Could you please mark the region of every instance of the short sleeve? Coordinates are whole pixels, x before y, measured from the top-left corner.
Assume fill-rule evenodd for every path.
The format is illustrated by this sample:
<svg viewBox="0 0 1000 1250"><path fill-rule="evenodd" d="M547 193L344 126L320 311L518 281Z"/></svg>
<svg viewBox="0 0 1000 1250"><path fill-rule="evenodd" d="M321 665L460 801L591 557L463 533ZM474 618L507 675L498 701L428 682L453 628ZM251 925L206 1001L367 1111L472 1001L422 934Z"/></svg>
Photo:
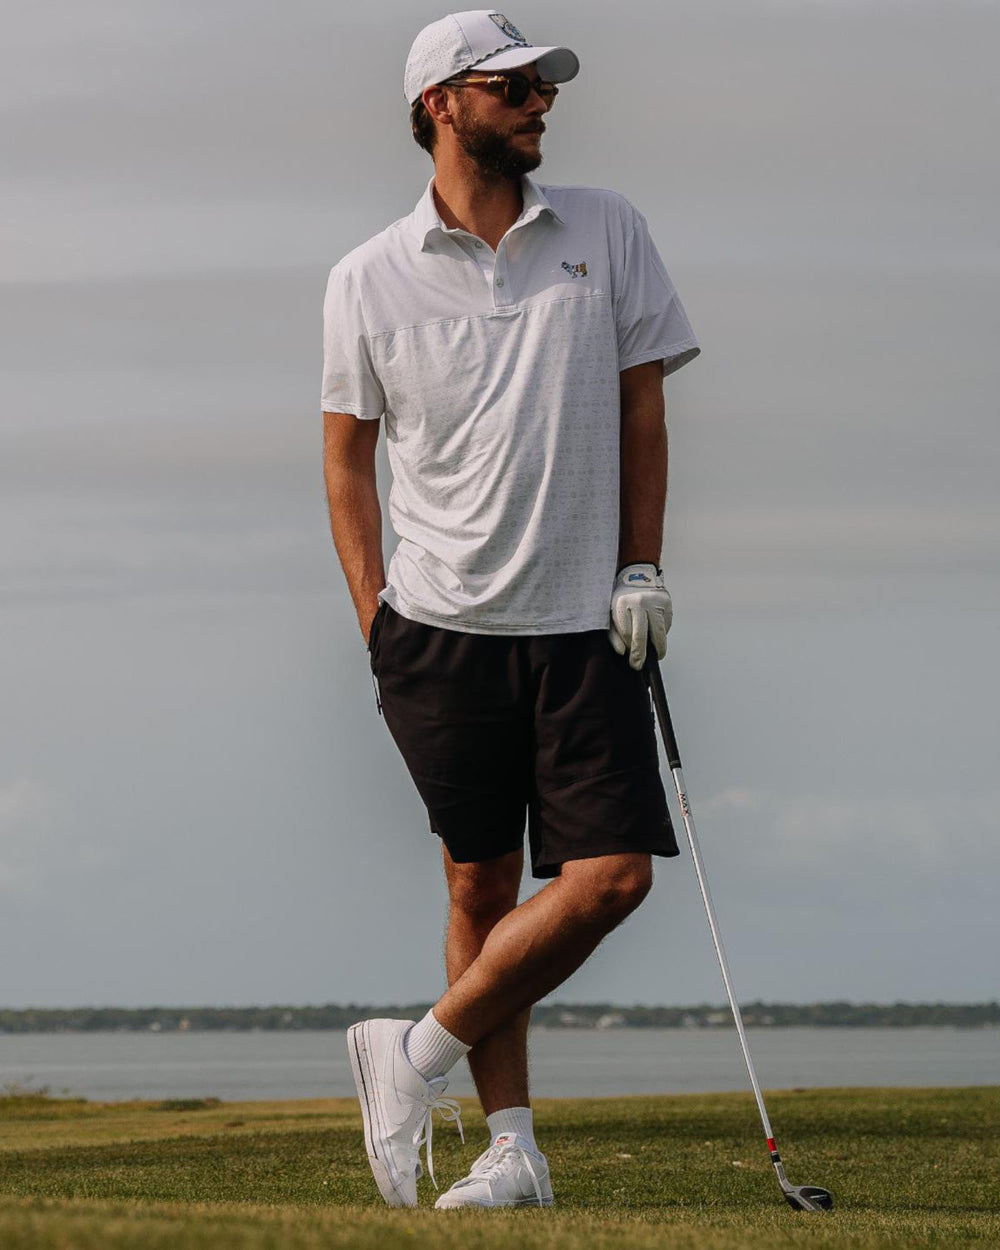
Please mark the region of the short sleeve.
<svg viewBox="0 0 1000 1250"><path fill-rule="evenodd" d="M649 233L646 219L629 205L632 228L625 241L623 268L615 296L615 311L620 371L652 360L663 359L665 375L678 369L699 354L700 349L677 293Z"/></svg>
<svg viewBox="0 0 1000 1250"><path fill-rule="evenodd" d="M367 330L364 319L356 277L342 264L333 268L330 274L324 302L324 349L321 403L323 411L351 414L362 419L378 419L385 411L384 392L373 367Z"/></svg>

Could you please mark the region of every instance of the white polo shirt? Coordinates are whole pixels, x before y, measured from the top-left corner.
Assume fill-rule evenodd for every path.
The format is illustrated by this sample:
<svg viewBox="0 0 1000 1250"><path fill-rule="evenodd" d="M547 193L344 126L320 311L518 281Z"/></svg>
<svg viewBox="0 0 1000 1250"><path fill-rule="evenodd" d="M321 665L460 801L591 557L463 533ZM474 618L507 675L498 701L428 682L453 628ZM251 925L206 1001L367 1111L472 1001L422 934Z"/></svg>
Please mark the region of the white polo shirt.
<svg viewBox="0 0 1000 1250"><path fill-rule="evenodd" d="M409 619L462 631L489 634L545 634L606 628L617 559L619 528L620 371L661 358L667 374L697 356L700 348L640 212L614 192L580 187L543 187L524 177L522 213L494 250L470 233L445 227L434 205L432 179L416 209L346 256L330 273L324 309L323 411L384 420L393 482L389 500L390 521L399 539L380 598Z"/></svg>

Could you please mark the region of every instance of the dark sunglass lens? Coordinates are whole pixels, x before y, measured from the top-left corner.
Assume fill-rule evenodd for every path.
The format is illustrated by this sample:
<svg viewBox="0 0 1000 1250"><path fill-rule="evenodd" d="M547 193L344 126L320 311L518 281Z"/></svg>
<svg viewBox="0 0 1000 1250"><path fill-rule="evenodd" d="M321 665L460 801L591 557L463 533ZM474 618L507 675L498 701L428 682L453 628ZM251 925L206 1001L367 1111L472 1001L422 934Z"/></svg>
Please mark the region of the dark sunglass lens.
<svg viewBox="0 0 1000 1250"><path fill-rule="evenodd" d="M509 75L507 79L506 98L508 104L512 107L521 107L526 101L532 89L532 85L525 75L515 73Z"/></svg>

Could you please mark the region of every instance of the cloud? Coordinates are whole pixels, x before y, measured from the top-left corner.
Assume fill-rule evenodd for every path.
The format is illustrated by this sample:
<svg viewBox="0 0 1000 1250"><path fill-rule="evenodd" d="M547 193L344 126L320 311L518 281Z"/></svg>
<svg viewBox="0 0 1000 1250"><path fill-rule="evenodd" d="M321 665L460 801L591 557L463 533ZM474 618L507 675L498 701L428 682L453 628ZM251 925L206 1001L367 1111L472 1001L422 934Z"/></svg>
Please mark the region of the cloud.
<svg viewBox="0 0 1000 1250"><path fill-rule="evenodd" d="M0 785L0 892L21 891L38 877L48 855L50 837L59 806L44 788L31 778L21 777Z"/></svg>
<svg viewBox="0 0 1000 1250"><path fill-rule="evenodd" d="M900 912L922 911L928 891L953 899L964 888L969 906L992 906L992 882L996 869L996 832L1000 802L1000 790L975 793L933 792L916 797L904 794L788 796L744 787L722 790L701 804L717 855L725 855L728 874L753 883L765 897L771 883L781 880L775 899L794 894L824 911L848 911L852 906L893 908Z"/></svg>
<svg viewBox="0 0 1000 1250"><path fill-rule="evenodd" d="M19 778L0 786L0 834L6 836L12 831L31 823L50 813L52 805L45 792L38 784L27 778Z"/></svg>

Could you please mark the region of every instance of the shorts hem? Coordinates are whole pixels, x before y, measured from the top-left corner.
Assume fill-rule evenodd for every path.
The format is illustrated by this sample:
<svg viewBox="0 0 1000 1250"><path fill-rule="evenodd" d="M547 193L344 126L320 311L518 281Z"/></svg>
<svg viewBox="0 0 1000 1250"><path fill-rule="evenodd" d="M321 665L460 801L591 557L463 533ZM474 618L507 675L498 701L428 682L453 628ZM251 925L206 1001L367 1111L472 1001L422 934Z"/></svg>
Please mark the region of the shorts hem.
<svg viewBox="0 0 1000 1250"><path fill-rule="evenodd" d="M447 837L443 834L431 823L431 831L439 838L446 849L453 863L458 864L477 864L486 863L524 848L524 835L523 830L517 835L510 839L509 845L501 845L499 850L496 843L481 849L487 853L478 852L475 847L462 847L454 848L450 845Z"/></svg>
<svg viewBox="0 0 1000 1250"><path fill-rule="evenodd" d="M559 875L562 865L569 862L619 854L645 854L665 858L676 858L680 853L676 843L654 845L630 845L619 842L605 846L595 845L581 847L579 851L567 854L558 861L550 861L532 865L532 878L549 879Z"/></svg>

